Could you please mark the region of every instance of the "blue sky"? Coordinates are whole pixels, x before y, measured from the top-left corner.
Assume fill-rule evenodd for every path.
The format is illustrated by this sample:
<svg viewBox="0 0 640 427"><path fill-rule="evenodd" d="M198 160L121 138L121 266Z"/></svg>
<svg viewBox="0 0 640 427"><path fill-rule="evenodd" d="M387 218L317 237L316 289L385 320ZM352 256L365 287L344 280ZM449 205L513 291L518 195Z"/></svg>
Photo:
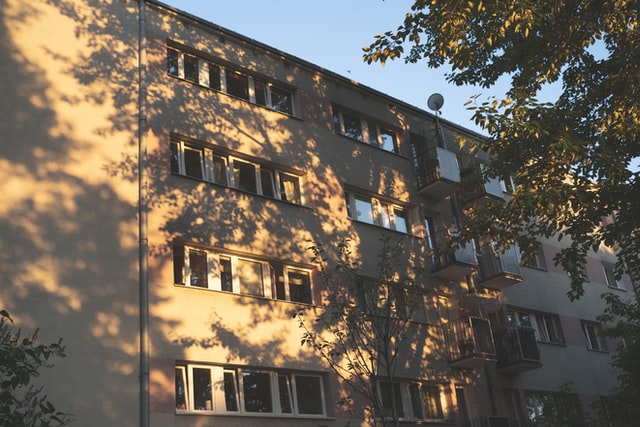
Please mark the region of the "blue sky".
<svg viewBox="0 0 640 427"><path fill-rule="evenodd" d="M431 70L424 64L405 64L403 60L390 61L383 67L378 64L367 65L362 59L362 48L369 45L374 39L375 34L395 29L400 25L414 0L326 0L308 3L297 0L248 1L196 0L160 0L167 4L320 66L417 107L428 111L427 100L430 95L437 92L443 95L445 101L441 110L443 118L475 131L483 133L470 119L472 114L463 104L474 95L482 93L482 99L499 92L471 87L457 87L446 82L444 69Z"/></svg>

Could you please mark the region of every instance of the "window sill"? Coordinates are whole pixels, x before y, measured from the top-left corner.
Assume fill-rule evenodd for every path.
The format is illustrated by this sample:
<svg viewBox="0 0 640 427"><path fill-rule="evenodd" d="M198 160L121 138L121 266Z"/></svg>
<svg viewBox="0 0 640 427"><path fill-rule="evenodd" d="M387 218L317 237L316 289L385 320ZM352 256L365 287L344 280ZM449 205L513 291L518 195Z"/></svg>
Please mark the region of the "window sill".
<svg viewBox="0 0 640 427"><path fill-rule="evenodd" d="M230 412L220 413L205 410L199 411L181 410L177 409L175 414L179 416L195 416L218 417L225 417L240 418L244 417L251 418L267 418L272 419L295 420L323 420L330 421L336 419L325 415L312 415L308 414L298 415L289 415L269 413L234 413Z"/></svg>
<svg viewBox="0 0 640 427"><path fill-rule="evenodd" d="M372 227L381 231L385 231L404 236L409 237L423 238L422 236L418 236L413 234L403 232L383 227L384 226L377 225L351 218L347 218L350 220L354 223L359 224L363 224L361 225Z"/></svg>
<svg viewBox="0 0 640 427"><path fill-rule="evenodd" d="M184 284L178 283L174 283L173 286L177 288L186 289L190 289L198 291L203 291L226 295L232 297L238 297L259 299L259 300L276 302L279 303L285 303L294 304L298 306L303 306L312 308L315 307L320 307L313 303L309 303L265 297L265 296L246 294L242 294L231 292L221 290L195 286L188 286Z"/></svg>
<svg viewBox="0 0 640 427"><path fill-rule="evenodd" d="M537 343L540 344L545 344L553 346L562 347L566 347L567 345L567 344L563 342L559 342L543 341L537 340Z"/></svg>
<svg viewBox="0 0 640 427"><path fill-rule="evenodd" d="M627 292L627 289L625 288L619 288L621 287L607 285L608 288L612 290L624 292Z"/></svg>
<svg viewBox="0 0 640 427"><path fill-rule="evenodd" d="M608 350L604 350L588 348L586 349L590 352L604 354L608 354L609 352Z"/></svg>
<svg viewBox="0 0 640 427"><path fill-rule="evenodd" d="M382 152L397 156L404 159L408 159L407 157L395 151L390 151L383 148L361 140L350 137L349 136L333 132L337 135L348 140L368 147Z"/></svg>

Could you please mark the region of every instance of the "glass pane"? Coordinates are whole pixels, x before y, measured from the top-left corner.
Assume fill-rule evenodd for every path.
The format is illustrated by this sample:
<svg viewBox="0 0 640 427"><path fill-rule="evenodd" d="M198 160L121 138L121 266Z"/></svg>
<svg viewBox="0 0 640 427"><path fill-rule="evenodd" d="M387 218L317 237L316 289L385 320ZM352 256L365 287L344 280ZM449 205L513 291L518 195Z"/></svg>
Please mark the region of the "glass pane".
<svg viewBox="0 0 640 427"><path fill-rule="evenodd" d="M228 94L247 100L249 100L248 89L248 76L232 71L228 71L226 75L227 91Z"/></svg>
<svg viewBox="0 0 640 427"><path fill-rule="evenodd" d="M378 128L374 123L368 122L367 121L367 126L369 138L369 143L377 147L379 146L379 139Z"/></svg>
<svg viewBox="0 0 640 427"><path fill-rule="evenodd" d="M360 119L352 116L347 115L343 113L344 131L344 135L351 138L361 141L363 140L362 127Z"/></svg>
<svg viewBox="0 0 640 427"><path fill-rule="evenodd" d="M281 199L297 204L301 204L299 182L298 178L293 176L280 173L280 191Z"/></svg>
<svg viewBox="0 0 640 427"><path fill-rule="evenodd" d="M207 256L206 252L197 250L189 250L190 283L191 286L194 286L206 288L208 287L207 266Z"/></svg>
<svg viewBox="0 0 640 427"><path fill-rule="evenodd" d="M423 394L424 405L426 413L426 418L444 418L441 404L440 395L440 389L436 386L423 386L422 390Z"/></svg>
<svg viewBox="0 0 640 427"><path fill-rule="evenodd" d="M247 163L241 161L236 159L233 163L234 167L234 175L236 188L253 193L257 193L256 175L255 166L251 164Z"/></svg>
<svg viewBox="0 0 640 427"><path fill-rule="evenodd" d="M261 373L243 372L242 375L243 379L244 403L246 412L273 412L272 400L270 384L270 375L266 373Z"/></svg>
<svg viewBox="0 0 640 427"><path fill-rule="evenodd" d="M179 149L179 144L176 142L171 142L170 145L170 162L171 172L174 173L179 174L180 172Z"/></svg>
<svg viewBox="0 0 640 427"><path fill-rule="evenodd" d="M220 264L221 286L221 290L229 292L233 291L231 261L229 257L220 256Z"/></svg>
<svg viewBox="0 0 640 427"><path fill-rule="evenodd" d="M289 288L290 300L292 301L306 303L311 303L311 294L309 273L307 272L296 270L289 270L288 274Z"/></svg>
<svg viewBox="0 0 640 427"><path fill-rule="evenodd" d="M254 79L255 99L256 104L266 106L267 104L267 87L265 83Z"/></svg>
<svg viewBox="0 0 640 427"><path fill-rule="evenodd" d="M259 262L248 260L238 259L237 266L237 273L240 284L240 293L252 295L264 296L262 270L262 264Z"/></svg>
<svg viewBox="0 0 640 427"><path fill-rule="evenodd" d="M176 405L176 409L184 410L187 409L187 394L185 368L184 366L180 366L175 368L175 387Z"/></svg>
<svg viewBox="0 0 640 427"><path fill-rule="evenodd" d="M398 417L404 417L404 410L402 404L401 391L399 383L393 383L393 397L392 392L391 384L387 382L379 383L381 400L385 418L393 415L393 405L394 403L392 399L395 399L396 413Z"/></svg>
<svg viewBox="0 0 640 427"><path fill-rule="evenodd" d="M227 176L226 159L218 156L214 156L213 163L213 181L218 184L224 185L228 185L227 182Z"/></svg>
<svg viewBox="0 0 640 427"><path fill-rule="evenodd" d="M370 200L361 199L359 198L355 198L356 217L355 219L371 224L374 224L374 219L373 214L372 205Z"/></svg>
<svg viewBox="0 0 640 427"><path fill-rule="evenodd" d="M291 390L290 379L288 375L278 375L278 380L279 392L281 411L283 413L292 413Z"/></svg>
<svg viewBox="0 0 640 427"><path fill-rule="evenodd" d="M198 78L199 74L198 69L198 59L194 56L186 54L184 56L184 63L185 79L194 83L198 83L199 79Z"/></svg>
<svg viewBox="0 0 640 427"><path fill-rule="evenodd" d="M517 313L518 315L518 321L520 326L525 326L530 327L534 326L532 324L530 315L527 313Z"/></svg>
<svg viewBox="0 0 640 427"><path fill-rule="evenodd" d="M185 175L196 178L203 179L203 150L185 146L184 148L185 170Z"/></svg>
<svg viewBox="0 0 640 427"><path fill-rule="evenodd" d="M235 371L224 371L224 389L226 410L235 412L238 411L237 391L236 382L236 375Z"/></svg>
<svg viewBox="0 0 640 427"><path fill-rule="evenodd" d="M209 70L209 87L216 90L220 90L221 88L220 80L221 80L220 72L220 68L218 65L211 63L208 64Z"/></svg>
<svg viewBox="0 0 640 427"><path fill-rule="evenodd" d="M174 76L179 76L179 55L178 51L174 49L168 48L167 51L167 73Z"/></svg>
<svg viewBox="0 0 640 427"><path fill-rule="evenodd" d="M293 114L292 99L290 93L279 88L271 87L271 103L273 109L279 111L289 114Z"/></svg>
<svg viewBox="0 0 640 427"><path fill-rule="evenodd" d="M210 369L202 368L193 368L194 396L194 410L212 410L212 397L211 374Z"/></svg>
<svg viewBox="0 0 640 427"><path fill-rule="evenodd" d="M408 227L407 212L403 211L404 210L395 209L394 212L395 226L395 230L399 232L406 233L408 233Z"/></svg>
<svg viewBox="0 0 640 427"><path fill-rule="evenodd" d="M381 144L381 148L388 151L392 152L396 152L396 134L389 130L385 129L381 129L380 138Z"/></svg>
<svg viewBox="0 0 640 427"><path fill-rule="evenodd" d="M334 111L333 113L333 117L334 131L339 134L342 134L341 126L340 121L340 115L338 111Z"/></svg>
<svg viewBox="0 0 640 427"><path fill-rule="evenodd" d="M184 284L184 258L185 260L184 253L184 246L176 244L174 244L173 249L173 256L174 278L174 284Z"/></svg>
<svg viewBox="0 0 640 427"><path fill-rule="evenodd" d="M422 401L420 398L420 392L418 384L413 383L409 385L409 389L412 407L413 412L413 416L418 419L424 419L425 417L423 411L422 405Z"/></svg>
<svg viewBox="0 0 640 427"><path fill-rule="evenodd" d="M385 228L390 229L391 229L390 207L387 205L380 205L380 221L381 221L380 225Z"/></svg>
<svg viewBox="0 0 640 427"><path fill-rule="evenodd" d="M313 376L307 376L295 375L296 395L298 407L298 412L301 414L323 414L322 396L320 378Z"/></svg>
<svg viewBox="0 0 640 427"><path fill-rule="evenodd" d="M271 171L262 169L260 171L261 178L262 194L268 197L275 197L275 193L273 179L273 175Z"/></svg>

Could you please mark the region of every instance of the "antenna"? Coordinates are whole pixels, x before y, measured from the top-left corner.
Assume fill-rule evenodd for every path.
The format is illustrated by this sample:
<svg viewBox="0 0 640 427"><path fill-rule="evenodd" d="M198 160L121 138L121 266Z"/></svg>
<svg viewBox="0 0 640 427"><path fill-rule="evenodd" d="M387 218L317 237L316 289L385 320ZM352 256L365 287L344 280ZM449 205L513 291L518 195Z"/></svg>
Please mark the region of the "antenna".
<svg viewBox="0 0 640 427"><path fill-rule="evenodd" d="M435 93L431 95L430 95L428 99L427 104L430 109L434 111L438 114L440 113L440 110L444 103L444 99L442 95L439 93Z"/></svg>
<svg viewBox="0 0 640 427"><path fill-rule="evenodd" d="M446 149L446 144L443 132L441 125L439 121L440 110L444 103L444 97L439 93L435 93L430 95L427 102L428 107L435 112L435 120L441 147L442 148Z"/></svg>

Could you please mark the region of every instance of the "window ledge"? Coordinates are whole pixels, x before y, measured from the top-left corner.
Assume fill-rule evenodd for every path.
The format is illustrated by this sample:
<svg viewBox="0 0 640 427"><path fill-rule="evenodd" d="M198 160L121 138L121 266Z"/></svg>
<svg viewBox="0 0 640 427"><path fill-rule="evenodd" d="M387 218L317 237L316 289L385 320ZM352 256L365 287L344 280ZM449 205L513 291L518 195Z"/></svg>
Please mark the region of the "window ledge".
<svg viewBox="0 0 640 427"><path fill-rule="evenodd" d="M361 224L365 226L373 227L381 231L385 231L404 236L409 237L413 237L420 238L424 239L424 237L408 233L406 233L383 227L384 226L377 225L351 218L347 218L352 222L357 224Z"/></svg>
<svg viewBox="0 0 640 427"><path fill-rule="evenodd" d="M615 286L607 285L607 286L609 289L623 292L627 292L627 290L626 288L622 288Z"/></svg>
<svg viewBox="0 0 640 427"><path fill-rule="evenodd" d="M553 346L562 347L566 347L567 345L567 344L563 342L559 342L543 341L538 340L536 341L540 344L545 344Z"/></svg>
<svg viewBox="0 0 640 427"><path fill-rule="evenodd" d="M308 414L300 415L288 415L268 413L250 413L246 412L240 413L218 413L211 411L200 411L176 410L175 414L179 416L194 416L217 417L223 417L240 418L244 417L251 418L267 418L272 419L295 420L322 420L331 421L336 419L325 415L312 415Z"/></svg>

